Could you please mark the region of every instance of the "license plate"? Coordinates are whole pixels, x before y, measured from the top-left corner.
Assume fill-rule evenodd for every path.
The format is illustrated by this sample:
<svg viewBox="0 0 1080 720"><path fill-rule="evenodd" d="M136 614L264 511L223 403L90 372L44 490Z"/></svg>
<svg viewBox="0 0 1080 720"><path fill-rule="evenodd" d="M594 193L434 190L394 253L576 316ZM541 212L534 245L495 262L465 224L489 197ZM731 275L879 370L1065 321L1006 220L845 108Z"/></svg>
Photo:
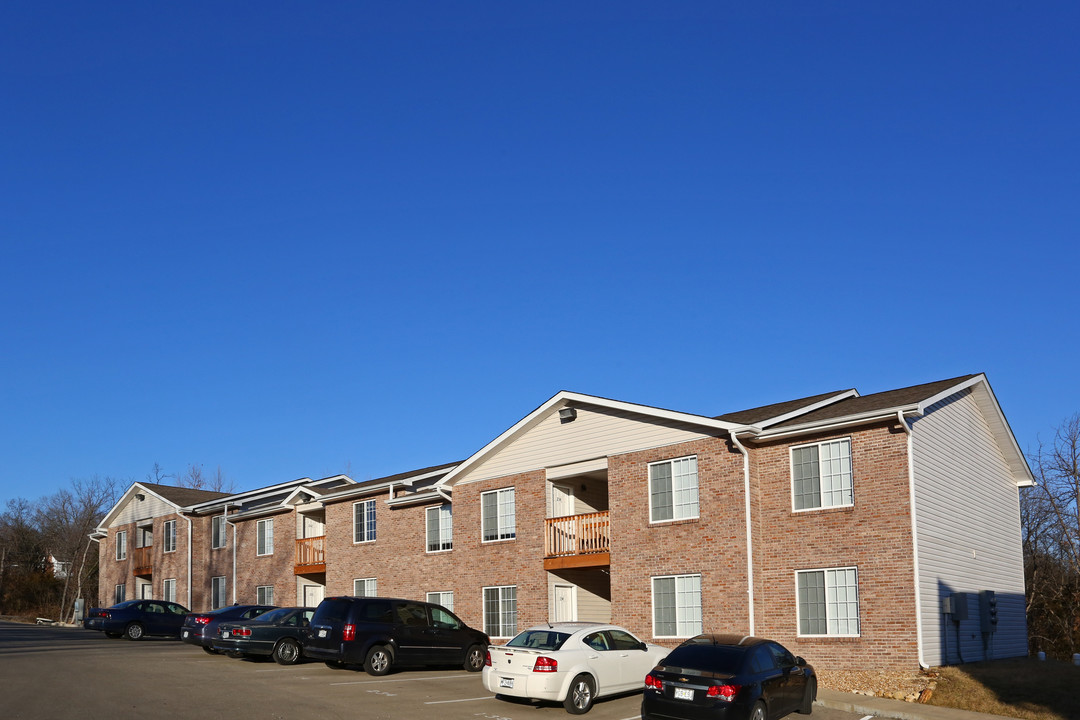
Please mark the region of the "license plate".
<svg viewBox="0 0 1080 720"><path fill-rule="evenodd" d="M189 631L185 630L183 632L183 637L186 638L189 636Z"/></svg>
<svg viewBox="0 0 1080 720"><path fill-rule="evenodd" d="M682 700L693 700L694 690L687 688L674 688L674 698Z"/></svg>
<svg viewBox="0 0 1080 720"><path fill-rule="evenodd" d="M318 630L317 634L319 638L323 638L327 637L327 630L323 629L319 629L321 630Z"/></svg>
<svg viewBox="0 0 1080 720"><path fill-rule="evenodd" d="M499 687L509 688L513 688L514 684L514 678L509 678L503 677L499 679Z"/></svg>
<svg viewBox="0 0 1080 720"><path fill-rule="evenodd" d="M222 633L223 638L227 638L230 637L230 631L226 630Z"/></svg>

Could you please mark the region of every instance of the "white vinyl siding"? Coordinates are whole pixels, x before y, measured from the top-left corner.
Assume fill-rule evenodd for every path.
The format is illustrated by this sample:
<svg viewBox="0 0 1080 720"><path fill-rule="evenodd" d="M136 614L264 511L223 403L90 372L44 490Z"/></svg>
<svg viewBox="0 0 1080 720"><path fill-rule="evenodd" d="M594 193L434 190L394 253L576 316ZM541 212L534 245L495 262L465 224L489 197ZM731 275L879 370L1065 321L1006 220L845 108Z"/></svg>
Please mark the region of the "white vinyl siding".
<svg viewBox="0 0 1080 720"><path fill-rule="evenodd" d="M927 413L912 424L913 469L915 489L915 526L924 660L935 666L959 662L961 652L966 662L1028 655L1019 489L1005 456L999 448L991 426L1000 416L992 397L981 384L929 407ZM941 598L952 591L966 594L969 617L959 625L961 644L957 653L955 630L950 626L947 658L941 635ZM977 592L992 589L998 600L998 623L990 645L983 645Z"/></svg>
<svg viewBox="0 0 1080 720"><path fill-rule="evenodd" d="M272 555L274 551L273 537L274 525L273 517L257 521L257 556Z"/></svg>
<svg viewBox="0 0 1080 720"><path fill-rule="evenodd" d="M677 638L693 636L702 633L701 591L701 575L673 575L652 577L653 636Z"/></svg>
<svg viewBox="0 0 1080 720"><path fill-rule="evenodd" d="M517 634L517 609L516 586L501 586L497 587L484 587L483 592L483 610L484 632L493 638L512 637Z"/></svg>
<svg viewBox="0 0 1080 720"><path fill-rule="evenodd" d="M428 592L426 595L426 602L440 605L451 611L454 609L454 593L451 591L441 591L437 592Z"/></svg>
<svg viewBox="0 0 1080 720"><path fill-rule="evenodd" d="M212 549L220 549L226 547L226 535L225 530L226 526L224 516L219 515L212 517L212 541L211 545Z"/></svg>
<svg viewBox="0 0 1080 720"><path fill-rule="evenodd" d="M697 457L692 456L648 464L650 521L659 522L697 518L699 514Z"/></svg>
<svg viewBox="0 0 1080 720"><path fill-rule="evenodd" d="M798 618L798 635L803 636L857 636L860 632L858 583L856 567L802 571L796 572L796 583Z"/></svg>
<svg viewBox="0 0 1080 720"><path fill-rule="evenodd" d="M353 595L357 597L377 597L377 582L375 578L362 578L360 579L354 579Z"/></svg>
<svg viewBox="0 0 1080 720"><path fill-rule="evenodd" d="M274 586L257 586L257 597L256 602L260 605L274 605Z"/></svg>
<svg viewBox="0 0 1080 720"><path fill-rule="evenodd" d="M115 538L115 559L119 561L125 560L127 557L127 531L117 531Z"/></svg>
<svg viewBox="0 0 1080 720"><path fill-rule="evenodd" d="M373 542L376 538L376 500L371 500L354 503L353 512L354 543Z"/></svg>
<svg viewBox="0 0 1080 720"><path fill-rule="evenodd" d="M484 542L511 539L516 538L515 488L506 488L481 494L482 520L482 538Z"/></svg>
<svg viewBox="0 0 1080 720"><path fill-rule="evenodd" d="M163 552L170 553L176 551L176 520L171 520L163 522Z"/></svg>
<svg viewBox="0 0 1080 720"><path fill-rule="evenodd" d="M226 580L225 576L212 577L211 590L211 609L217 609L225 606L226 602Z"/></svg>
<svg viewBox="0 0 1080 720"><path fill-rule="evenodd" d="M791 455L793 508L798 510L848 506L853 505L853 486L850 438L791 448Z"/></svg>
<svg viewBox="0 0 1080 720"><path fill-rule="evenodd" d="M428 552L452 550L452 509L448 503L441 506L426 508L426 546Z"/></svg>

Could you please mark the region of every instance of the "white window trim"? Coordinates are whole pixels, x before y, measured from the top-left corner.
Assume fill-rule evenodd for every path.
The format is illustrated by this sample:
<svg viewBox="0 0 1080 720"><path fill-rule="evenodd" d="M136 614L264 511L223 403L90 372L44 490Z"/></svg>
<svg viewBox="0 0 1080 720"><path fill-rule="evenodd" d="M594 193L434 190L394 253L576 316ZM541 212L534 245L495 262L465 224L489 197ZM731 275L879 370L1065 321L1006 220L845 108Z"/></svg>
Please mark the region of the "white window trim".
<svg viewBox="0 0 1080 720"><path fill-rule="evenodd" d="M674 495L675 489L672 485L673 500L673 518L653 521L653 508L652 501L653 497L652 486L651 468L658 465L669 464L683 460L693 459L697 460L697 454L682 456L648 463L647 476L647 493L649 508L649 525L655 525L672 524L700 519L701 509L701 493L700 470L699 464L695 462L697 478L698 506L696 514L683 517L674 517Z"/></svg>
<svg viewBox="0 0 1080 720"><path fill-rule="evenodd" d="M274 605L274 593L275 585L261 585L256 587L256 600L257 604L268 605ZM261 590L265 596L265 590L269 590L270 596L269 601L264 598L260 600L259 595Z"/></svg>
<svg viewBox="0 0 1080 720"><path fill-rule="evenodd" d="M816 512L841 508L854 507L854 490L855 480L853 444L851 436L846 436L792 446L789 449L789 469L790 507L794 513ZM820 446L843 441L848 441L848 459L851 466L851 502L842 504L830 505L821 504L816 507L796 509L795 476L795 469L794 452L798 449ZM821 500L822 491L819 484L819 503ZM820 466L820 449L819 451L819 468Z"/></svg>
<svg viewBox="0 0 1080 720"><path fill-rule="evenodd" d="M424 518L425 540L425 549L426 553L431 554L450 552L453 550L453 518L452 506L448 503L441 504L425 508ZM430 549L431 540L428 536L428 513L433 510L440 511L444 506L450 509L450 548L441 548L443 527L440 514L439 532L438 543L440 547L434 550Z"/></svg>
<svg viewBox="0 0 1080 720"><path fill-rule="evenodd" d="M453 605L454 595L453 591L431 591L426 593L425 598L426 602L439 605L453 612ZM448 605L441 599L445 596L449 596L450 601Z"/></svg>
<svg viewBox="0 0 1080 720"><path fill-rule="evenodd" d="M480 511L481 515L481 531L480 535L482 544L488 544L514 541L517 539L516 520L516 486L508 487L487 491L481 493ZM496 535L503 535L500 516L498 512L499 503L498 498L498 494L507 491L513 491L514 497L514 526L513 535L509 537L497 537L489 540L484 538L483 496L487 495L496 494Z"/></svg>
<svg viewBox="0 0 1080 720"><path fill-rule="evenodd" d="M353 595L357 597L376 597L378 592L377 581L376 577L369 577L367 578L355 578L353 581ZM361 595L357 593L357 583L365 583L365 592ZM366 586L367 584L371 585L373 590L373 594L368 594Z"/></svg>
<svg viewBox="0 0 1080 720"><path fill-rule="evenodd" d="M486 606L485 595L487 590L500 590L513 588L514 592L515 608L518 604L517 585L505 585L501 586L483 586L481 594L481 616L482 626L486 634L488 625L486 616L487 610ZM497 634L493 635L489 633L489 637L512 637L520 632L517 613L515 609L515 626L513 632L505 635ZM502 631L502 605L504 601L500 591L499 598L499 630Z"/></svg>
<svg viewBox="0 0 1080 720"><path fill-rule="evenodd" d="M215 550L225 548L227 545L227 524L223 515L214 515L211 519L211 549ZM214 526L219 523L221 526L221 531L220 533L221 545L214 545Z"/></svg>
<svg viewBox="0 0 1080 720"><path fill-rule="evenodd" d="M218 609L218 608L227 606L227 587L226 576L215 576L211 578L211 609ZM218 581L220 581L221 589L221 604L214 606L214 588Z"/></svg>
<svg viewBox="0 0 1080 720"><path fill-rule="evenodd" d="M167 578L162 581L162 600L169 602L176 602L176 578ZM171 583L172 589L172 593L170 594L168 589Z"/></svg>
<svg viewBox="0 0 1080 720"><path fill-rule="evenodd" d="M353 545L376 542L377 538L377 515L376 518L376 527L370 539L366 539L367 531L367 511L366 507L369 503L377 512L377 505L374 499L364 500L353 503ZM357 539L358 524L357 522L356 507L364 504L365 508L363 512L364 520L365 539Z"/></svg>
<svg viewBox="0 0 1080 720"><path fill-rule="evenodd" d="M163 553L169 553L176 552L177 544L176 520L163 521L162 539ZM168 529L171 524L172 530L172 549L168 548L170 536Z"/></svg>
<svg viewBox="0 0 1080 720"><path fill-rule="evenodd" d="M859 574L857 566L839 566L835 567L811 568L797 570L794 574L795 603L796 607L796 637L819 638L844 638L861 637L862 620L861 615L861 608L862 598L859 589ZM838 571L841 570L853 570L855 574L855 585L857 596L858 619L859 633L849 634L802 634L801 629L801 613L799 599L798 579L801 574L818 572L823 573L826 581L826 598L828 598L828 571ZM826 599L826 627L828 626L828 600Z"/></svg>
<svg viewBox="0 0 1080 720"><path fill-rule="evenodd" d="M656 612L655 581L659 579L676 579L676 589L678 578L698 577L699 604L704 607L701 573L681 573L650 576L650 611L653 637L658 639L662 638L667 639L691 638L704 631L704 617L701 621L701 627L697 633L685 635L658 635L656 627ZM679 621L678 617L679 609L676 596L676 630L678 627Z"/></svg>
<svg viewBox="0 0 1080 720"><path fill-rule="evenodd" d="M128 533L125 529L124 531L118 531L115 536L115 559L118 561L122 561L127 559L127 537Z"/></svg>
<svg viewBox="0 0 1080 720"><path fill-rule="evenodd" d="M113 599L115 604L126 601L126 583L119 583L114 586L114 595Z"/></svg>
<svg viewBox="0 0 1080 720"><path fill-rule="evenodd" d="M274 534L274 518L265 518L257 521L256 526L256 557L272 556L274 552L273 534ZM265 552L258 552L259 538L265 538L263 543ZM264 529L268 524L269 528L269 535Z"/></svg>

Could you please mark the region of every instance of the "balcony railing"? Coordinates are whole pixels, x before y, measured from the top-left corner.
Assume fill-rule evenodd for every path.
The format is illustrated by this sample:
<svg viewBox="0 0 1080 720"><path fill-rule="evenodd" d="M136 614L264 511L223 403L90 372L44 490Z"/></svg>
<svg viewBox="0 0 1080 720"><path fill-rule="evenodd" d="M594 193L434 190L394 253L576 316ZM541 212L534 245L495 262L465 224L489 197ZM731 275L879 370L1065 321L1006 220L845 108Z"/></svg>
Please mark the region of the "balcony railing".
<svg viewBox="0 0 1080 720"><path fill-rule="evenodd" d="M545 557L551 558L606 553L610 552L610 523L609 514L607 511L545 519Z"/></svg>
<svg viewBox="0 0 1080 720"><path fill-rule="evenodd" d="M152 559L153 546L147 546L143 547L138 547L133 549L132 557L133 567L133 574L141 576L152 574L152 568L153 564Z"/></svg>
<svg viewBox="0 0 1080 720"><path fill-rule="evenodd" d="M325 545L325 536L318 536L309 538L301 538L296 540L296 550L294 572L298 574L326 572Z"/></svg>

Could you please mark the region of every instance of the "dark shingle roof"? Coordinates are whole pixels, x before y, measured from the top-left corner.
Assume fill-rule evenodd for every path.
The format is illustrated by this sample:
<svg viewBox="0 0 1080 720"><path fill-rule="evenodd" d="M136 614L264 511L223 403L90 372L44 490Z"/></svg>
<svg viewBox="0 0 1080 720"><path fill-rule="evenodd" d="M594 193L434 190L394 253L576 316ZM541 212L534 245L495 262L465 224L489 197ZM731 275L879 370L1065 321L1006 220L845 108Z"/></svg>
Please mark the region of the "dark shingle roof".
<svg viewBox="0 0 1080 720"><path fill-rule="evenodd" d="M777 424L773 428L785 427L840 418L864 413L916 404L952 387L977 376L970 374L964 376L867 395L849 398Z"/></svg>
<svg viewBox="0 0 1080 720"><path fill-rule="evenodd" d="M440 465L432 466L426 468L408 471L389 476L364 481L361 485L403 481L412 477L435 472L441 470L445 470L448 472L462 462L460 461Z"/></svg>
<svg viewBox="0 0 1080 720"><path fill-rule="evenodd" d="M232 493L205 490L140 482L141 486L182 507L206 502L230 496Z"/></svg>
<svg viewBox="0 0 1080 720"><path fill-rule="evenodd" d="M728 413L717 416L713 419L729 422L751 425L767 419L774 418L838 395L849 391L839 390L836 391L789 401L767 405L745 410Z"/></svg>

